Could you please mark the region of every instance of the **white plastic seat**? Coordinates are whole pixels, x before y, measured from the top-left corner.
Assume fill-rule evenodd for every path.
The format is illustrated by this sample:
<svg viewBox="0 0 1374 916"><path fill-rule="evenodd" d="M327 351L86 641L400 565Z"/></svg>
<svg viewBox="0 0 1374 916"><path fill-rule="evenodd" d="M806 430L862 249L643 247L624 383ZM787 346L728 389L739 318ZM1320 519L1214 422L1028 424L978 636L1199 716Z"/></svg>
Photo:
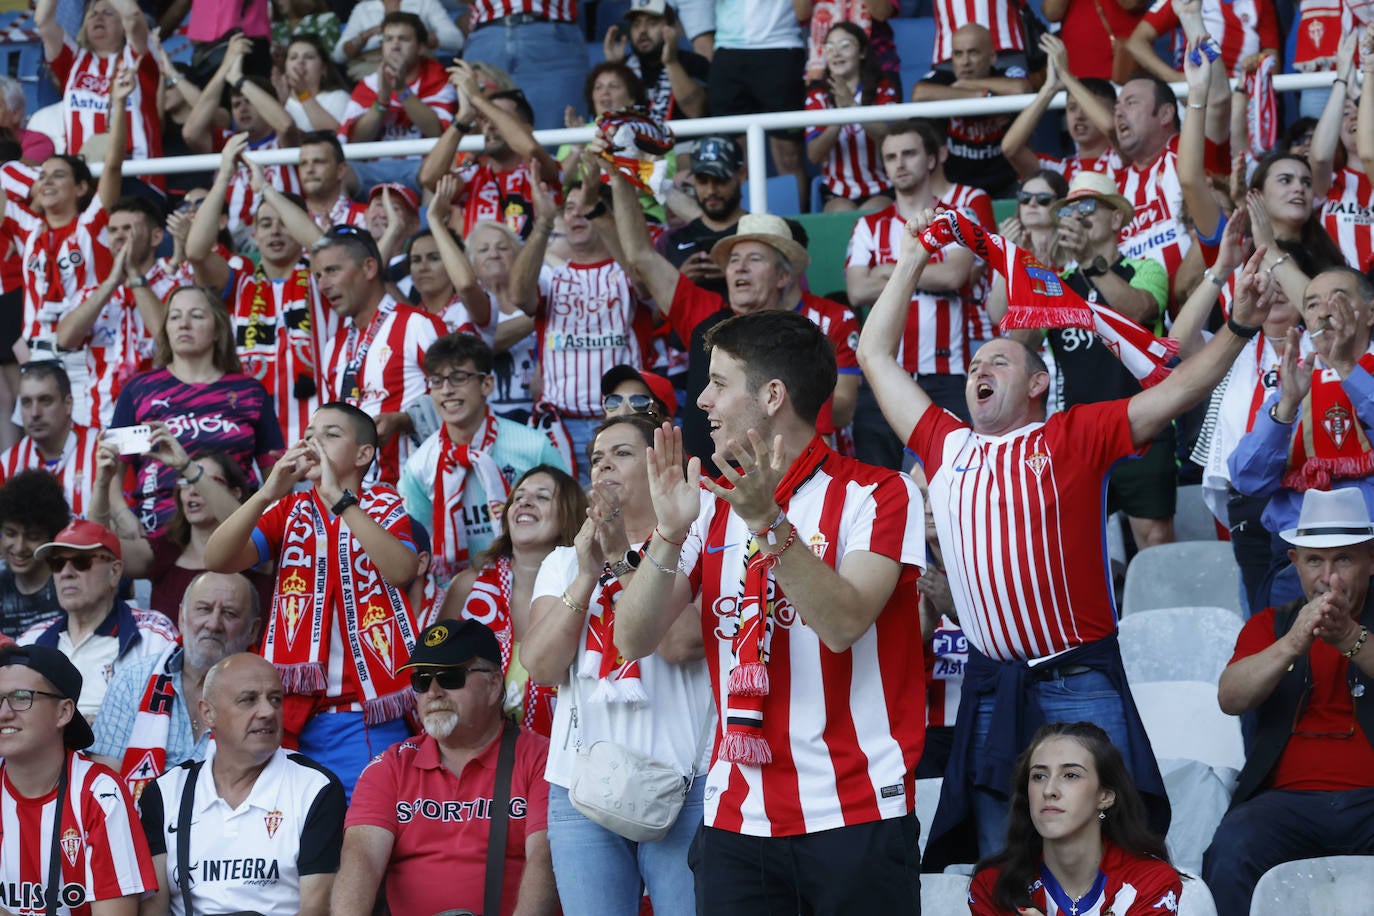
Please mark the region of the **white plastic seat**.
<svg viewBox="0 0 1374 916"><path fill-rule="evenodd" d="M1218 916L1215 903L1208 887L1197 874L1188 869L1180 868L1180 871L1185 872L1179 901L1178 916Z"/></svg>
<svg viewBox="0 0 1374 916"><path fill-rule="evenodd" d="M920 875L921 887L921 912L927 914L959 914L968 912L968 891L970 879L964 875L946 874L924 874Z"/></svg>
<svg viewBox="0 0 1374 916"><path fill-rule="evenodd" d="M1374 908L1374 856L1334 856L1299 860L1278 865L1263 874L1255 887L1249 916L1368 916Z"/></svg>
<svg viewBox="0 0 1374 916"><path fill-rule="evenodd" d="M1154 609L1121 617L1119 628L1119 643L1129 682L1186 680L1217 683L1232 654L1243 622L1240 617L1228 609L1219 607L1178 607Z"/></svg>
<svg viewBox="0 0 1374 916"><path fill-rule="evenodd" d="M1140 550L1127 567L1121 611L1122 616L1156 608L1195 606L1210 606L1226 608L1241 616L1239 592L1239 570L1229 543L1214 541L1188 541L1160 545Z"/></svg>
<svg viewBox="0 0 1374 916"><path fill-rule="evenodd" d="M916 784L916 803L915 808L920 827L919 847L923 856L928 840L932 823L937 809L943 781L941 777L917 779Z"/></svg>
<svg viewBox="0 0 1374 916"><path fill-rule="evenodd" d="M1203 490L1200 484L1178 486L1174 524L1174 533L1176 541L1217 541L1216 520L1203 498Z"/></svg>
<svg viewBox="0 0 1374 916"><path fill-rule="evenodd" d="M1216 684L1196 681L1149 681L1130 684L1130 689L1157 759L1180 758L1199 760L1213 767L1238 770L1244 765L1244 752L1239 720L1222 712L1218 705Z"/></svg>
<svg viewBox="0 0 1374 916"><path fill-rule="evenodd" d="M1203 856L1230 804L1238 775L1237 771L1227 768L1218 769L1198 760L1186 759L1159 759L1159 765L1172 811L1170 827L1166 838L1170 859L1179 870L1200 874Z"/></svg>

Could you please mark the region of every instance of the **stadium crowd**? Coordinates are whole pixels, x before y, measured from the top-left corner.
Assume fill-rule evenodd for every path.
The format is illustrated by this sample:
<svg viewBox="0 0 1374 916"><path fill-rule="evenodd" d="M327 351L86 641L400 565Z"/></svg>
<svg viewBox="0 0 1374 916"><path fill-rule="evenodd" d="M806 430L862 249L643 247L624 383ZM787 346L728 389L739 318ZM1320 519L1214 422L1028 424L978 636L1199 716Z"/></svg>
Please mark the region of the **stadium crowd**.
<svg viewBox="0 0 1374 916"><path fill-rule="evenodd" d="M1251 0L933 0L929 47L902 42L912 5L891 0L632 0L604 33L588 36L578 0L35 0L31 26L61 101L29 113L20 81L0 76L0 913L29 914L597 914L920 913L922 872L972 875L960 912L1149 916L1210 895L1220 916L1247 916L1259 878L1276 865L1321 856L1374 854L1374 477L1374 91L1374 34L1358 4ZM1117 642L1121 576L1106 548L1109 515L1120 513L1129 555L1174 541L1179 484L1196 481L1235 562L1243 620L1215 688L1219 711L1242 721L1246 758L1193 862L1183 863L1169 827L1180 819ZM667 124L689 118L1001 96L1032 96L1016 114L844 123L768 135L772 170L818 217L745 211L743 138L721 134L675 143ZM191 153L219 154L214 173L124 175L126 163ZM1290 98L1286 128L1272 78L1284 69L1334 73L1329 87ZM841 272L812 271L819 218L849 235ZM431 139L425 155L346 160L343 143ZM594 139L548 150L535 130L588 124ZM941 780L926 824L915 813L930 776ZM264 165L258 153L296 148L298 163Z"/></svg>

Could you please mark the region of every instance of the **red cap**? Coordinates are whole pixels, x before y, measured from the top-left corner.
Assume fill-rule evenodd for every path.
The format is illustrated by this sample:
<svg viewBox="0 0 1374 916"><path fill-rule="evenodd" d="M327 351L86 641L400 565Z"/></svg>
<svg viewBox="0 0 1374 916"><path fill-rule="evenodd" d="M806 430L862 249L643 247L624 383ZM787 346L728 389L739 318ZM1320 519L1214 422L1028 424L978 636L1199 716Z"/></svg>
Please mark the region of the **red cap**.
<svg viewBox="0 0 1374 916"><path fill-rule="evenodd" d="M639 380L648 388L654 397L664 405L669 418L674 418L677 412L677 399L673 386L669 380L659 374L642 370L636 370L630 366L621 364L614 367L603 375L601 383L603 397L624 381L631 380Z"/></svg>
<svg viewBox="0 0 1374 916"><path fill-rule="evenodd" d="M75 519L70 524L57 534L53 541L44 544L35 551L35 557L41 560L48 551L59 547L80 550L108 549L117 559L122 559L120 541L114 533L103 526L85 519Z"/></svg>
<svg viewBox="0 0 1374 916"><path fill-rule="evenodd" d="M400 183L394 182L375 184L369 195L369 203L377 198L384 189L390 189L394 197L399 196L415 213L419 214L419 198L415 191Z"/></svg>

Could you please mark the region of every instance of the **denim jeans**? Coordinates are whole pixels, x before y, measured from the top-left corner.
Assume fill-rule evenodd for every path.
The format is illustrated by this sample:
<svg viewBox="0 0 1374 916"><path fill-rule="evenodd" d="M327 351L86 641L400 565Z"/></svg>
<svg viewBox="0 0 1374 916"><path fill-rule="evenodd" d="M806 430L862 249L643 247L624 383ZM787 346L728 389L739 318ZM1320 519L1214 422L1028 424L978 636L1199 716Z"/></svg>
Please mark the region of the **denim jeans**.
<svg viewBox="0 0 1374 916"><path fill-rule="evenodd" d="M577 476L580 484L585 487L590 485L590 462L588 456L588 448L595 430L604 422L604 418L563 417L562 421L570 439L577 466Z"/></svg>
<svg viewBox="0 0 1374 916"><path fill-rule="evenodd" d="M372 758L392 745L409 737L410 733L404 718L400 718L369 727L364 722L364 714L360 712L316 713L304 726L299 737L299 752L337 775L344 787L347 801L351 800L351 795L359 775Z"/></svg>
<svg viewBox="0 0 1374 916"><path fill-rule="evenodd" d="M696 911L693 874L688 865L688 849L702 822L703 799L706 780L704 774L695 780L677 819L667 836L655 843L636 843L608 830L586 818L569 801L567 788L549 784L548 836L559 897L565 916L637 916L643 891L646 887L656 916L692 916Z"/></svg>
<svg viewBox="0 0 1374 916"><path fill-rule="evenodd" d="M1126 747L1127 735L1123 701L1106 675L1097 670L1058 679L1035 682L1033 690L1045 723L1090 721L1102 728L1118 748ZM974 805L980 856L985 857L1001 850L1004 846L1011 786L1007 786L1001 794L982 789L974 789ZM981 698L975 723L974 748L980 748L987 742L995 696L990 694Z"/></svg>
<svg viewBox="0 0 1374 916"><path fill-rule="evenodd" d="M402 184L419 193L418 172L420 159L389 157L380 159L352 161L351 165L359 180L364 197L376 185L393 182Z"/></svg>
<svg viewBox="0 0 1374 916"><path fill-rule="evenodd" d="M563 129L565 109L569 106L586 117L589 113L582 92L588 69L587 50L576 23L538 22L509 26L499 22L471 31L463 57L468 63L487 62L503 68L524 93L535 113L535 129Z"/></svg>

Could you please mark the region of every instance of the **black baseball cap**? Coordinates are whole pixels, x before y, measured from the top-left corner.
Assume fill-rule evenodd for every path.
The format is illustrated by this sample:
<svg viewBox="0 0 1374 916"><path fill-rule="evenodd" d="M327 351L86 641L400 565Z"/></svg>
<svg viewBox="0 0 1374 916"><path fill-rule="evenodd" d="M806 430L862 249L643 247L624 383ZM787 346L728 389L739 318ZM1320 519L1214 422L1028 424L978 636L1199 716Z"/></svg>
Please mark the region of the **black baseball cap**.
<svg viewBox="0 0 1374 916"><path fill-rule="evenodd" d="M469 618L460 620L450 619L441 620L427 627L420 635L408 661L401 669L420 667L457 667L477 658L488 660L498 666L502 664L501 650L495 634L485 625Z"/></svg>
<svg viewBox="0 0 1374 916"><path fill-rule="evenodd" d="M692 174L708 174L721 179L729 179L739 170L743 162L739 146L733 139L723 136L710 136L699 139L690 160Z"/></svg>
<svg viewBox="0 0 1374 916"><path fill-rule="evenodd" d="M83 685L83 678L80 672L65 654L56 648L37 645L9 645L0 650L0 667L21 666L30 668L50 682L58 694L77 703L80 697ZM81 750L90 746L95 740L90 725L78 709L64 729L64 743L73 750Z"/></svg>

